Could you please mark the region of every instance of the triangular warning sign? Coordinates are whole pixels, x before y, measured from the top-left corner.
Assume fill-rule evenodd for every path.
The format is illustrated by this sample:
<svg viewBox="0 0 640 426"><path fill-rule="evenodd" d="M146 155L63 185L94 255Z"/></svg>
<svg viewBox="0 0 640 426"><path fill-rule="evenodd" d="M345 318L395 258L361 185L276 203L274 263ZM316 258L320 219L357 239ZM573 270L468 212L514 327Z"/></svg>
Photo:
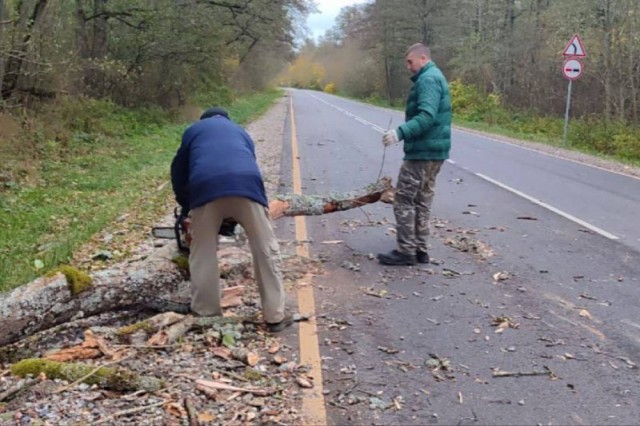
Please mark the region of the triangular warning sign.
<svg viewBox="0 0 640 426"><path fill-rule="evenodd" d="M576 57L580 57L582 58L587 56L587 55L581 40L578 34L574 34L574 35L566 46L563 52L564 56Z"/></svg>

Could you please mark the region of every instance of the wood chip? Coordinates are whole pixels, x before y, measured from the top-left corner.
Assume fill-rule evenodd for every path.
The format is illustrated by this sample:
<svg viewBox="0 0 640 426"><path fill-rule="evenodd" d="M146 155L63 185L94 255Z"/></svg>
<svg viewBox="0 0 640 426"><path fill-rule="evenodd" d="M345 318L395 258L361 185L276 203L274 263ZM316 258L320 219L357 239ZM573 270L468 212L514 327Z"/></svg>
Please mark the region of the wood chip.
<svg viewBox="0 0 640 426"><path fill-rule="evenodd" d="M222 298L220 304L223 309L226 308L242 305L242 297L244 294L244 290L245 286L236 286L223 289L223 293Z"/></svg>
<svg viewBox="0 0 640 426"><path fill-rule="evenodd" d="M223 359L228 360L231 358L231 350L225 347L219 346L221 347L215 347L211 348L211 351L213 355Z"/></svg>
<svg viewBox="0 0 640 426"><path fill-rule="evenodd" d="M280 351L280 346L278 342L275 342L269 347L268 352L270 354L274 354Z"/></svg>
<svg viewBox="0 0 640 426"><path fill-rule="evenodd" d="M296 381L300 387L305 388L313 388L313 384L308 380L305 378L301 377L297 377L296 380Z"/></svg>
<svg viewBox="0 0 640 426"><path fill-rule="evenodd" d="M257 396L267 396L275 393L275 390L266 388L262 389L252 388L241 388L226 384L218 382L207 380L196 380L196 388L199 390L207 389L212 390L228 390L236 392L252 393Z"/></svg>

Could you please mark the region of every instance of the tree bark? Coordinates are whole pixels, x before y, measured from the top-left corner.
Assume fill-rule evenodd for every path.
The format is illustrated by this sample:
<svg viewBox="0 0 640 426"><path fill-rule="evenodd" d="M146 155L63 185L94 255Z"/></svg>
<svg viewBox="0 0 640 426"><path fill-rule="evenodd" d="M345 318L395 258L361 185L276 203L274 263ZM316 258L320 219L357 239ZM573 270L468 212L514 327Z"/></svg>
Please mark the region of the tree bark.
<svg viewBox="0 0 640 426"><path fill-rule="evenodd" d="M294 195L280 196L270 202L269 211L271 219L274 220L284 216L319 215L339 211L343 211L379 201L384 194L392 191L391 179L387 177L383 177L379 181L357 191L324 195Z"/></svg>
<svg viewBox="0 0 640 426"><path fill-rule="evenodd" d="M24 21L26 28L25 33L15 47L12 56L7 60L2 82L0 80L0 96L4 99L10 98L18 87L19 80L23 63L28 55L29 44L40 21L46 8L48 0L38 0L33 7L31 15L27 17L22 17L16 21L16 25L20 25L20 21Z"/></svg>
<svg viewBox="0 0 640 426"><path fill-rule="evenodd" d="M2 321L0 336L0 347L15 342L40 331L71 321L105 312L137 306L153 306L152 302L178 292L186 277L185 264L181 268L173 261L177 253L173 244L169 244L156 250L142 262L129 264L125 262L110 269L93 273L91 284L85 288L72 285L62 273L40 278L5 294L0 294L0 317ZM270 214L273 220L283 216L316 215L350 209L378 201L392 190L391 180L386 177L358 191L325 195L297 195L283 196L270 203ZM221 277L225 277L241 273L251 265L251 254L234 246L220 250L218 257Z"/></svg>
<svg viewBox="0 0 640 426"><path fill-rule="evenodd" d="M177 253L173 245L169 244L157 250L142 262L130 264L123 263L111 269L96 272L92 276L92 284L85 290L75 294L64 275L60 273L50 277L43 277L5 294L0 294L0 316L2 323L0 337L0 346L4 346L40 331L72 320L130 307L147 305L149 301L153 301L176 292L184 281L185 272L172 261ZM231 248L229 259L223 252L219 259L221 275L231 275L231 269L247 269L251 263L251 255L239 249Z"/></svg>
<svg viewBox="0 0 640 426"><path fill-rule="evenodd" d="M5 30L4 28L5 22L5 7L6 0L0 0L0 90L1 90L3 79L4 81L4 69L5 53L3 50L3 46L4 46L3 42Z"/></svg>
<svg viewBox="0 0 640 426"><path fill-rule="evenodd" d="M98 314L106 311L124 308L138 303L146 297L152 297L175 290L183 278L180 271L171 260L175 250L172 246L165 246L152 255L143 263L127 269L123 268L100 271L92 275L93 282L89 288L74 296L65 276L59 273L51 277L42 277L9 293L0 295L0 316L3 322L0 337L0 345L6 345L38 331L78 318Z"/></svg>

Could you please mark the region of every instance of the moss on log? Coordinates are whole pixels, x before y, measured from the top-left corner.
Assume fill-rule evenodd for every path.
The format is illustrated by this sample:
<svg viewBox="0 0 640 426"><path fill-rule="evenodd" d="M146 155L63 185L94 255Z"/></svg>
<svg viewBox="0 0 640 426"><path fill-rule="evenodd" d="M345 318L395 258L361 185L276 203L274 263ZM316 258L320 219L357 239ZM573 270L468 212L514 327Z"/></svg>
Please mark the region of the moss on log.
<svg viewBox="0 0 640 426"><path fill-rule="evenodd" d="M88 374L95 370L95 366L79 363L66 363L51 361L39 358L24 359L11 367L11 372L15 375L22 377L29 375L35 376L44 373L48 379L59 379L74 382L88 375L90 375L81 381L90 385L97 385L102 388L117 391L131 391L144 390L149 392L153 392L161 389L163 385L163 381L154 377L137 375L139 374L120 368L101 367L91 375Z"/></svg>

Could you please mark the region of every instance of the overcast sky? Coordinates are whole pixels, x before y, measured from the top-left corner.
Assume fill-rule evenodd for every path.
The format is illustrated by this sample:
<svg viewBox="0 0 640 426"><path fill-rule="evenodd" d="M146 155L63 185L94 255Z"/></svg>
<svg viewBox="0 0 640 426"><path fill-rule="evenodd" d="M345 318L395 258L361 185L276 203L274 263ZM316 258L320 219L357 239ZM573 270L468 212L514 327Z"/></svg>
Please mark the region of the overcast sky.
<svg viewBox="0 0 640 426"><path fill-rule="evenodd" d="M312 37L316 40L325 33L325 31L333 27L336 18L341 8L345 6L366 2L369 0L315 0L319 13L310 14L307 21L308 26Z"/></svg>

